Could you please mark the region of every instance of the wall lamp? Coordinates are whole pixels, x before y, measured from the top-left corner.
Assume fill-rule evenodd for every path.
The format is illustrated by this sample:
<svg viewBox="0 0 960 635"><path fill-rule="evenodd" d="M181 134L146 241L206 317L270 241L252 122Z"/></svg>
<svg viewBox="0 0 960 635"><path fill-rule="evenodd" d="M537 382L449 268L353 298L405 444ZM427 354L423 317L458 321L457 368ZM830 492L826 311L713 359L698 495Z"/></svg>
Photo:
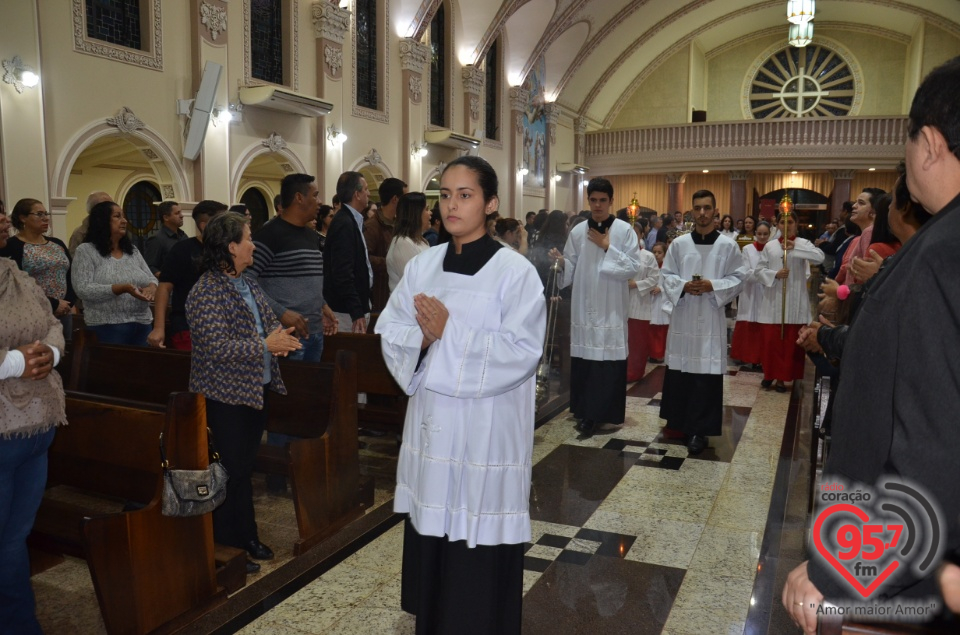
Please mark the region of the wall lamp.
<svg viewBox="0 0 960 635"><path fill-rule="evenodd" d="M334 147L342 146L343 144L348 138L345 133L334 126L329 126L327 129L327 138L331 145Z"/></svg>
<svg viewBox="0 0 960 635"><path fill-rule="evenodd" d="M527 176L529 173L529 169L526 167L522 165L521 164L518 168L517 172L519 176Z"/></svg>
<svg viewBox="0 0 960 635"><path fill-rule="evenodd" d="M14 56L12 60L2 60L2 66L4 71L3 82L14 85L18 93L22 93L25 87L30 88L37 86L40 78L29 66L24 65L19 56Z"/></svg>
<svg viewBox="0 0 960 635"><path fill-rule="evenodd" d="M416 157L426 157L428 153L427 144L424 142L419 144L415 143L411 146L411 156Z"/></svg>
<svg viewBox="0 0 960 635"><path fill-rule="evenodd" d="M243 121L243 104L229 104L228 108L217 107L213 109L212 114L215 125L218 123L228 124L233 123L239 123Z"/></svg>

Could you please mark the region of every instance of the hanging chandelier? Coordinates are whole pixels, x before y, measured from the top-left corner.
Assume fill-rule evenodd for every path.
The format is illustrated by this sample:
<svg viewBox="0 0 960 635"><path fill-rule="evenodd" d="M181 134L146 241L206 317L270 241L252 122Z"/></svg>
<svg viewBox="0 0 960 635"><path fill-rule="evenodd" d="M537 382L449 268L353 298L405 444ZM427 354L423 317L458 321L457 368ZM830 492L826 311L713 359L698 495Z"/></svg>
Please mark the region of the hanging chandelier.
<svg viewBox="0 0 960 635"><path fill-rule="evenodd" d="M793 24L804 24L815 18L815 0L788 0L787 13L788 21Z"/></svg>
<svg viewBox="0 0 960 635"><path fill-rule="evenodd" d="M809 21L802 24L791 24L789 27L789 36L788 38L789 44L795 47L805 47L812 41L814 30L814 25L813 21Z"/></svg>

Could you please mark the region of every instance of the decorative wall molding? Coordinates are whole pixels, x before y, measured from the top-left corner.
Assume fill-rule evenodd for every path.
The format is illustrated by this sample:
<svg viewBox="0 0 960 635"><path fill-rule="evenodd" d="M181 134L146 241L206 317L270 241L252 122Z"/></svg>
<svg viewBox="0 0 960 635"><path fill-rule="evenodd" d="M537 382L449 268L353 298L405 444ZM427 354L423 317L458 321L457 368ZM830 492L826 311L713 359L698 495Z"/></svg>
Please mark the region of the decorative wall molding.
<svg viewBox="0 0 960 635"><path fill-rule="evenodd" d="M163 71L162 25L161 0L144 0L149 3L150 10L141 16L147 23L141 27L142 34L141 43L145 45L145 50L133 49L87 37L85 0L73 0L74 51L159 71Z"/></svg>
<svg viewBox="0 0 960 635"><path fill-rule="evenodd" d="M429 62L430 51L429 46L418 41L408 38L400 40L399 47L399 54L401 65L401 70L410 71L422 74L426 68Z"/></svg>
<svg viewBox="0 0 960 635"><path fill-rule="evenodd" d="M588 121L586 117L579 116L574 118L574 130L576 135L583 135L586 133L588 125Z"/></svg>
<svg viewBox="0 0 960 635"><path fill-rule="evenodd" d="M856 174L856 170L829 170L829 172L834 179L835 180L852 180Z"/></svg>
<svg viewBox="0 0 960 635"><path fill-rule="evenodd" d="M546 119L548 132L551 144L556 144L556 138L557 128L562 109L557 103L547 103L544 107L544 112Z"/></svg>
<svg viewBox="0 0 960 635"><path fill-rule="evenodd" d="M277 153L286 148L288 145L281 135L273 131L267 138L261 141L261 145L267 148L272 152Z"/></svg>
<svg viewBox="0 0 960 635"><path fill-rule="evenodd" d="M363 157L365 161L371 165L378 166L383 163L382 157L378 151L374 148L372 148L369 153L368 153Z"/></svg>
<svg viewBox="0 0 960 635"><path fill-rule="evenodd" d="M595 169L604 169L612 174L635 173L658 173L706 168L717 170L854 169L888 163L892 167L902 158L907 131L907 117L880 117L805 118L664 126L587 133L585 162Z"/></svg>
<svg viewBox="0 0 960 635"><path fill-rule="evenodd" d="M665 175L666 182L669 184L680 184L685 183L687 174L683 173L669 173Z"/></svg>
<svg viewBox="0 0 960 635"><path fill-rule="evenodd" d="M283 0L289 2L290 12L290 29L293 41L285 44L290 50L293 68L289 70L290 74L289 82L285 81L284 85L290 87L295 91L299 89L299 0ZM250 24L251 15L250 0L243 0L244 44L244 83L249 86L256 85L265 85L269 82L253 78L251 72L251 50L250 43L251 39Z"/></svg>
<svg viewBox="0 0 960 635"><path fill-rule="evenodd" d="M483 90L485 82L485 74L483 70L471 65L463 67L461 71L464 92L468 94L480 95Z"/></svg>
<svg viewBox="0 0 960 635"><path fill-rule="evenodd" d="M339 78L341 75L341 71L343 64L343 53L342 48L337 47L326 44L324 47L324 62L325 66L329 71L329 75L334 78Z"/></svg>
<svg viewBox="0 0 960 635"><path fill-rule="evenodd" d="M411 101L416 104L421 103L422 97L422 77L419 75L411 73L408 80L408 85Z"/></svg>
<svg viewBox="0 0 960 635"><path fill-rule="evenodd" d="M480 100L478 96L474 95L469 95L469 107L470 119L474 121L479 120L480 114Z"/></svg>
<svg viewBox="0 0 960 635"><path fill-rule="evenodd" d="M292 172L303 173L308 172L303 161L285 144L283 148L273 151L266 144L264 139L250 145L240 154L231 169L230 184L230 190L234 195L233 200L239 200L241 191L249 186L243 176L247 168L259 157L272 152L281 157L271 157L287 174L287 164L292 168ZM269 191L269 188L264 188L264 191Z"/></svg>
<svg viewBox="0 0 960 635"><path fill-rule="evenodd" d="M145 126L144 122L137 117L130 108L123 106L115 117L108 118L105 120L107 124L118 129L123 133L128 134L138 130L142 130Z"/></svg>
<svg viewBox="0 0 960 635"><path fill-rule="evenodd" d="M342 45L347 35L350 31L350 22L351 12L347 9L342 9L336 4L326 1L312 3L312 18L316 38L329 40L331 42Z"/></svg>
<svg viewBox="0 0 960 635"><path fill-rule="evenodd" d="M200 5L201 24L206 26L211 38L216 41L221 33L227 31L227 12L225 8L213 5L204 0Z"/></svg>
<svg viewBox="0 0 960 635"><path fill-rule="evenodd" d="M175 192L173 186L169 184L161 184L160 189L164 200L173 200L175 197Z"/></svg>
<svg viewBox="0 0 960 635"><path fill-rule="evenodd" d="M740 181L744 181L748 179L753 172L749 170L734 170L729 172L729 180L733 181L736 180Z"/></svg>
<svg viewBox="0 0 960 635"><path fill-rule="evenodd" d="M523 119L530 96L529 91L520 86L509 88L508 94L510 109L513 114L514 122L514 133L518 135L522 133L523 127Z"/></svg>

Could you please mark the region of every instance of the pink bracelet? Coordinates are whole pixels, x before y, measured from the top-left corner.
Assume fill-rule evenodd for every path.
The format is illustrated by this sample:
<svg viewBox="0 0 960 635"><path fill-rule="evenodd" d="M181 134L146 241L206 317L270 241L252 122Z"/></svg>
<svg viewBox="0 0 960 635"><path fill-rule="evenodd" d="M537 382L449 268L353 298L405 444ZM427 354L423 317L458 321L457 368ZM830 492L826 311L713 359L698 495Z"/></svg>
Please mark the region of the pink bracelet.
<svg viewBox="0 0 960 635"><path fill-rule="evenodd" d="M840 285L837 290L837 298L842 301L846 300L850 294L850 289L848 285Z"/></svg>

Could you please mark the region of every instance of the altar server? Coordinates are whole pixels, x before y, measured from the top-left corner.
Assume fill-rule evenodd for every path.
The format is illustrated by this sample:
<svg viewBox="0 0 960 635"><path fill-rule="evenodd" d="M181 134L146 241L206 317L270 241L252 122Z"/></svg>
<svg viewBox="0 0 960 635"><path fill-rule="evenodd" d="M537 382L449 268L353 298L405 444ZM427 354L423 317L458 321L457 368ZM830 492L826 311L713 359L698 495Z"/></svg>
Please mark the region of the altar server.
<svg viewBox="0 0 960 635"><path fill-rule="evenodd" d="M384 359L395 379L411 397L408 404L398 465L394 510L408 515L405 523L401 607L416 615L416 633L520 633L524 543L532 540L529 510L535 406L535 371L541 356L546 324L545 298L537 270L520 254L504 247L486 234L486 217L498 208L496 173L484 159L468 155L450 162L441 175L440 212L452 242L434 247L411 259L377 323Z"/></svg>
<svg viewBox="0 0 960 635"><path fill-rule="evenodd" d="M649 361L653 363L663 363L665 358L666 342L669 327L670 317L673 307L662 291L663 283L662 271L663 262L667 249L666 243L659 242L653 245L651 250L657 262L658 268L658 284L649 291L652 299L651 318L648 329L649 341Z"/></svg>
<svg viewBox="0 0 960 635"><path fill-rule="evenodd" d="M667 368L664 379L660 412L660 418L667 420L667 428L684 434L690 455L700 454L707 446L707 437L722 434L723 379L726 369L726 327L725 307L740 291L746 272L736 243L715 229L714 216L716 206L714 193L701 189L693 194L694 231L675 239L668 250L661 270L666 297L674 306L667 342Z"/></svg>
<svg viewBox="0 0 960 635"><path fill-rule="evenodd" d="M784 382L803 378L804 351L796 344L800 328L811 321L812 317L807 285L810 264L821 264L825 254L808 240L797 237L797 223L795 214L782 214L777 224L781 235L779 239L768 241L761 252L756 271L756 279L764 288L757 322L761 323L763 352L761 361L764 373L763 388L769 388L776 380L776 391L787 392ZM784 318L783 288L786 284L786 313ZM784 265L784 248L788 254Z"/></svg>
<svg viewBox="0 0 960 635"><path fill-rule="evenodd" d="M765 287L760 286L756 278L756 272L759 262L760 254L770 236L770 225L763 221L755 231L754 241L743 246L741 253L743 264L746 270L746 275L738 301L737 317L731 345L730 357L741 362L758 366L762 360L762 334L758 320L759 310Z"/></svg>
<svg viewBox="0 0 960 635"><path fill-rule="evenodd" d="M654 296L650 293L652 289L658 286L660 270L657 260L650 251L641 248L640 255L641 267L635 277L628 281L629 293L628 320L628 347L627 382L638 381L644 377L649 351L649 330L654 302ZM639 245L643 244L638 235Z"/></svg>
<svg viewBox="0 0 960 635"><path fill-rule="evenodd" d="M606 178L593 178L588 184L587 191L591 217L571 230L562 255L555 248L549 254L561 263L563 273L560 288L573 285L571 307L571 381L570 410L578 421L577 428L583 435L590 435L599 427L622 424L625 419L627 365L627 312L629 300L627 281L633 278L641 268L638 239L630 224L616 218L610 213L613 195L613 185Z"/></svg>

